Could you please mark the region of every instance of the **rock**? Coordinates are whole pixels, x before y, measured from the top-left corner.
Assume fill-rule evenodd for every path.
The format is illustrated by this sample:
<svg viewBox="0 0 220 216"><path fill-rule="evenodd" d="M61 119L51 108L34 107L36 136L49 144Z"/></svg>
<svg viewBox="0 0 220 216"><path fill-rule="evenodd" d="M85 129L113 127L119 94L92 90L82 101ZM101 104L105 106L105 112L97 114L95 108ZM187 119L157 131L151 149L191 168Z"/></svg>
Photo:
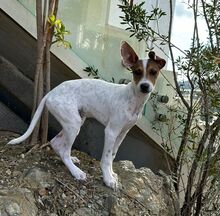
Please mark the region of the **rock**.
<svg viewBox="0 0 220 216"><path fill-rule="evenodd" d="M16 203L8 203L5 207L5 211L7 214L12 216L19 215L21 214L21 210L19 205Z"/></svg>
<svg viewBox="0 0 220 216"><path fill-rule="evenodd" d="M122 161L114 163L115 170L118 175L122 185L122 191L128 198L120 197L112 197L108 199L110 211L113 215L137 215L141 214L153 216L170 216L174 215L178 204L173 200L177 200L174 189L170 181L169 185L165 177L155 175L150 169L144 168L136 169L133 164L129 161ZM138 203L139 208L139 212L137 207L132 209L129 206L129 201Z"/></svg>
<svg viewBox="0 0 220 216"><path fill-rule="evenodd" d="M14 170L16 171L13 171L12 176L15 177L19 176L23 173L19 171Z"/></svg>
<svg viewBox="0 0 220 216"><path fill-rule="evenodd" d="M82 216L80 215L93 216L94 214L94 212L92 211L93 210L87 207L83 207L85 208L80 208L76 210L73 214L73 216L80 216L78 215Z"/></svg>
<svg viewBox="0 0 220 216"><path fill-rule="evenodd" d="M7 175L11 175L11 170L9 169L7 169L6 172Z"/></svg>
<svg viewBox="0 0 220 216"><path fill-rule="evenodd" d="M23 181L25 182L28 187L37 189L38 188L45 188L49 187L54 184L54 180L51 178L51 174L47 171L44 169L40 167L34 167L27 170L23 177Z"/></svg>
<svg viewBox="0 0 220 216"><path fill-rule="evenodd" d="M48 190L45 188L41 188L38 190L38 194L41 196L45 196L48 195Z"/></svg>
<svg viewBox="0 0 220 216"><path fill-rule="evenodd" d="M65 192L64 194L63 192L61 196L64 200L66 197Z"/></svg>
<svg viewBox="0 0 220 216"><path fill-rule="evenodd" d="M10 190L10 189L5 188L0 190L0 215L3 216L20 216L18 215L27 216L33 216L37 215L38 210L35 204L35 200L32 193L28 189L22 188Z"/></svg>
<svg viewBox="0 0 220 216"><path fill-rule="evenodd" d="M15 148L5 149L3 161L7 161L8 166L5 168L5 163L0 161L0 168L2 175L0 181L0 216L28 216L43 215L56 216L60 215L81 216L91 216L95 215L108 216L137 216L174 216L179 208L174 189L170 177L161 172L157 176L149 168L144 168L136 169L132 162L126 161L115 162L113 166L114 170L117 174L121 187L119 191L114 191L104 185L102 178L102 173L100 167L100 163L83 152L74 151L73 155L77 156L82 162L78 167L87 173L87 181L83 182L75 180L68 171L64 164L57 160L53 152L47 152L43 149L36 149L33 154L26 154L24 159L19 158L22 153L27 151L30 147L26 148L21 146L20 148ZM17 156L17 164L13 164ZM32 164L33 168L26 168ZM22 173L26 169L25 174Z"/></svg>
<svg viewBox="0 0 220 216"><path fill-rule="evenodd" d="M80 208L75 211L71 216L92 216L96 215L109 216L109 213L107 211L103 211L103 210L100 212L99 213L94 209L90 207L82 207L84 208Z"/></svg>

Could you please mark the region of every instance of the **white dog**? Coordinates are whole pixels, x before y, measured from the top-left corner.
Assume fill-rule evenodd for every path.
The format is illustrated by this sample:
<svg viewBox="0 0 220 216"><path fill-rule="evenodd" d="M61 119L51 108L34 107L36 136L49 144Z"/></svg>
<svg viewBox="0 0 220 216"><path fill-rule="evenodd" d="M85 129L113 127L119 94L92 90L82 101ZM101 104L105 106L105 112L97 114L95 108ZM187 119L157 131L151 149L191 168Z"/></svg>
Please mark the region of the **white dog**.
<svg viewBox="0 0 220 216"><path fill-rule="evenodd" d="M142 109L154 87L160 70L166 64L165 60L160 58L153 52L149 52L149 59L139 59L135 52L126 41L121 43L121 52L122 62L124 66L132 71L133 75L133 81L126 85L110 83L101 80L91 79L83 79L66 81L61 84L48 93L42 100L32 120L28 129L24 135L9 142L9 144L17 144L27 139L31 134L42 113L45 104L48 109L61 124L62 130L50 142L51 146L60 157L71 173L77 180L86 180L86 174L75 165L77 158L71 156L71 151L74 141L80 130L81 125L83 124L86 118L94 118L105 126L105 133L104 148L101 161L101 167L103 174L103 179L106 185L117 190L118 184L117 174L113 172L112 163L119 147L128 132L135 124L142 111Z"/></svg>

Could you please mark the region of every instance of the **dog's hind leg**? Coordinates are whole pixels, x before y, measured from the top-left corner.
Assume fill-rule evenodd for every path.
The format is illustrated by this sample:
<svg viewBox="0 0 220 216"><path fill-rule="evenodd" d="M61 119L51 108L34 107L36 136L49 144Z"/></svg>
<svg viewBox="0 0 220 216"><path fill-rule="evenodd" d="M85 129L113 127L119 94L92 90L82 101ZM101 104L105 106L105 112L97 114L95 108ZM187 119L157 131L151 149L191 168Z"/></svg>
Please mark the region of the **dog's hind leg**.
<svg viewBox="0 0 220 216"><path fill-rule="evenodd" d="M55 116L62 126L63 130L53 139L52 138L51 145L52 147L55 151L61 158L64 163L74 177L79 180L85 180L86 178L86 174L82 171L74 164L72 159L76 159L73 157L71 157L71 152L72 146L79 131L83 121L84 121L79 114L79 113L76 106L75 108L72 104L56 104L56 108L55 108L49 104L48 108L51 113Z"/></svg>
<svg viewBox="0 0 220 216"><path fill-rule="evenodd" d="M50 144L56 153L59 154L59 147L61 144L62 146L64 142L63 131L62 129L50 142Z"/></svg>
<svg viewBox="0 0 220 216"><path fill-rule="evenodd" d="M75 120L74 123L66 123L63 128L64 143L60 149L59 152L59 154L62 160L71 173L76 179L81 180L85 180L86 178L86 174L77 167L73 162L74 157L71 157L71 151L73 143L75 140L76 136L77 136L81 126L81 122L79 123L78 124Z"/></svg>
<svg viewBox="0 0 220 216"><path fill-rule="evenodd" d="M64 143L64 141L63 130L61 130L50 142L50 144L54 151L59 155L59 151L60 145L61 147ZM76 157L71 156L71 161L72 159L73 163L78 163L79 165L80 161L77 157Z"/></svg>

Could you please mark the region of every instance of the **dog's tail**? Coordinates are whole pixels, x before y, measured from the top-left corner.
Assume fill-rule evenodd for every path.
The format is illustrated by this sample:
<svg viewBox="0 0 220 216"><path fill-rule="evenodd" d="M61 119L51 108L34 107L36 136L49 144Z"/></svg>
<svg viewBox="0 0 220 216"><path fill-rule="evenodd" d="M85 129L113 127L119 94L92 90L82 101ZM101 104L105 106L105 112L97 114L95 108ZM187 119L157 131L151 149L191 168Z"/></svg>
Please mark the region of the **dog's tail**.
<svg viewBox="0 0 220 216"><path fill-rule="evenodd" d="M28 138L30 136L34 129L41 115L44 108L45 103L47 98L47 96L45 96L41 101L34 115L29 127L25 133L21 136L12 140L7 144L18 144L22 142Z"/></svg>

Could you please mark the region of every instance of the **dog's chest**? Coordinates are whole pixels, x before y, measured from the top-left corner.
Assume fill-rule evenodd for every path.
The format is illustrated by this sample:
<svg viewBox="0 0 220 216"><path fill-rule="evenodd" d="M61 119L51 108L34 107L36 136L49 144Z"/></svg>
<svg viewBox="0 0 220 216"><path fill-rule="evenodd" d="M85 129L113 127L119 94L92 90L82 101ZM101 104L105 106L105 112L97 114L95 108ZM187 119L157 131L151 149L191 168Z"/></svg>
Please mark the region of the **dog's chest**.
<svg viewBox="0 0 220 216"><path fill-rule="evenodd" d="M140 100L134 97L132 98L130 98L127 102L122 105L121 110L122 110L121 113L122 117L128 126L128 127L132 126L136 123L138 119L141 114L143 107L144 103L145 105L145 100Z"/></svg>

